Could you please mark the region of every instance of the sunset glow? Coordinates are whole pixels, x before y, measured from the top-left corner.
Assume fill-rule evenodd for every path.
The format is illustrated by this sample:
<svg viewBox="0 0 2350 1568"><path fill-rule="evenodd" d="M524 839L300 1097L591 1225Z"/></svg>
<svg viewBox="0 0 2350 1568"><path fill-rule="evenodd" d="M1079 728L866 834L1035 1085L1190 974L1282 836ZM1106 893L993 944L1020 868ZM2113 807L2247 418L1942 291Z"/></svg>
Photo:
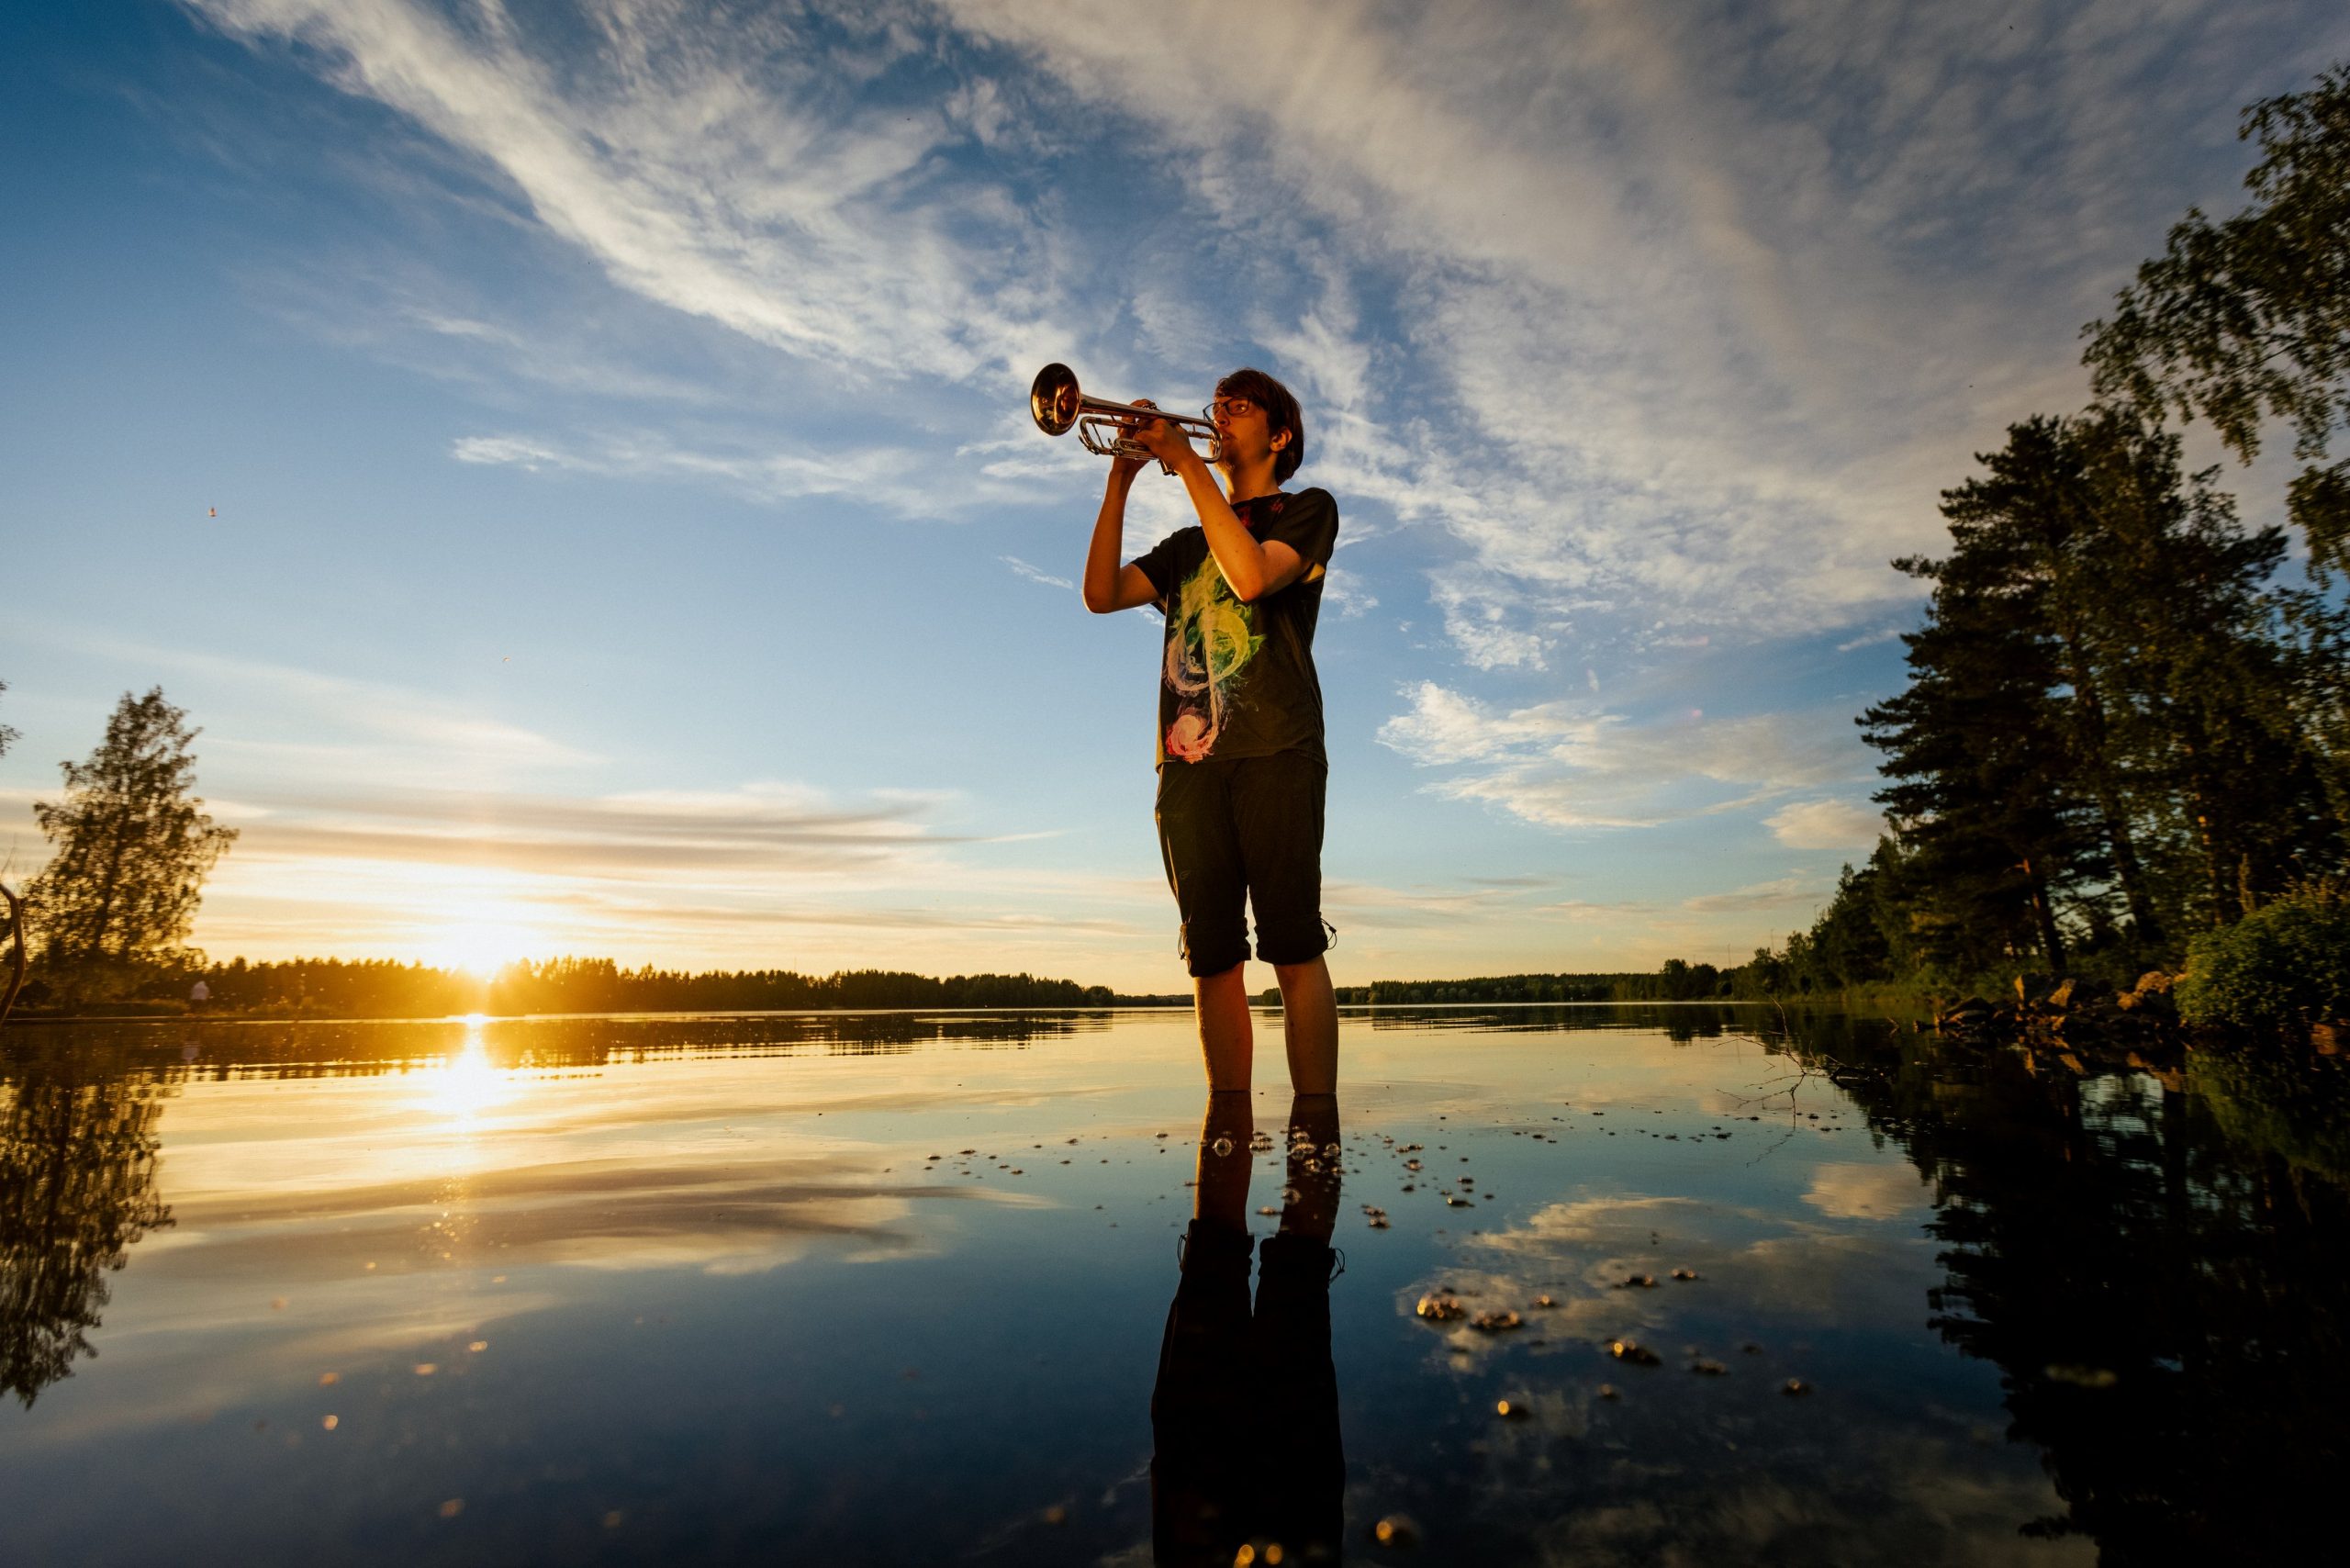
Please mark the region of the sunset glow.
<svg viewBox="0 0 2350 1568"><path fill-rule="evenodd" d="M435 967L458 969L486 980L507 964L524 958L552 955L556 946L543 927L520 918L502 918L464 910L462 918L435 931L420 949L421 960Z"/></svg>

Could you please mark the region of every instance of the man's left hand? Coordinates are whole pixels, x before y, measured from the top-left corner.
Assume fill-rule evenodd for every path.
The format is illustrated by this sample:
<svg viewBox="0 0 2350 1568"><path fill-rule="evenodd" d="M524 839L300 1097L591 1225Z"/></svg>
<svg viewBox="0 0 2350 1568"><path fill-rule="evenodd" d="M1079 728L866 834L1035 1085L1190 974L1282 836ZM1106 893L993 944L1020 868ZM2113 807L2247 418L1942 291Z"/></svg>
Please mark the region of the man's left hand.
<svg viewBox="0 0 2350 1568"><path fill-rule="evenodd" d="M1183 459L1194 455L1187 428L1163 419L1142 425L1135 433L1135 439L1170 469L1180 466Z"/></svg>

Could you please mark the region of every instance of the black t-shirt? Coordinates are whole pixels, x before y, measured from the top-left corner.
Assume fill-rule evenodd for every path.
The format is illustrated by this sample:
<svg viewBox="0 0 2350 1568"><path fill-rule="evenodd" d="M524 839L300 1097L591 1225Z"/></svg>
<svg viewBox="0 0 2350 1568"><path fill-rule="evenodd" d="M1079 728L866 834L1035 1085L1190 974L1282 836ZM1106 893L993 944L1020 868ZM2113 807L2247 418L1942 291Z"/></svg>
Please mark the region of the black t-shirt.
<svg viewBox="0 0 2350 1568"><path fill-rule="evenodd" d="M1165 622L1158 742L1158 763L1266 756L1294 749L1326 761L1321 695L1311 650L1325 578L1339 525L1335 499L1324 489L1311 488L1294 494L1276 493L1237 504L1234 511L1261 543L1278 540L1292 548L1306 565L1298 580L1249 604L1237 599L1211 554L1203 527L1193 525L1171 534L1136 562L1155 587Z"/></svg>

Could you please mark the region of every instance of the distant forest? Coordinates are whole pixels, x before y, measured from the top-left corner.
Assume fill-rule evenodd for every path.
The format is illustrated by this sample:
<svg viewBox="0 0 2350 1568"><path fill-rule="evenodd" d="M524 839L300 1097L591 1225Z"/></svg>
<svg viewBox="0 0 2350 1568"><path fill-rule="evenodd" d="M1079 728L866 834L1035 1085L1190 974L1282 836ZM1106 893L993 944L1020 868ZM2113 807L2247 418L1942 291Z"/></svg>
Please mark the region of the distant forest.
<svg viewBox="0 0 2350 1568"><path fill-rule="evenodd" d="M199 980L207 990L207 1010L354 1017L435 1017L477 1012L500 1015L629 1012L775 1011L917 1007L958 1008L1105 1006L1125 1001L1105 987L1023 974L934 977L898 971L854 970L818 976L786 969L690 972L653 968L623 969L609 958L566 958L510 964L486 980L465 972L390 961L310 959L252 963L240 958L173 976L169 997L185 997Z"/></svg>
<svg viewBox="0 0 2350 1568"><path fill-rule="evenodd" d="M476 1013L498 1016L616 1013L816 1011L867 1009L1056 1008L1190 1004L1189 994L1130 995L1105 987L1020 973L931 977L909 972L867 969L812 975L787 969L690 972L646 967L624 969L608 958L513 962L486 980L464 971L389 960L297 959L252 963L240 957L227 962L151 972L135 996L98 1004L108 1011L147 1008L177 1013L200 981L207 995L195 1010L210 1014L347 1018L436 1018ZM1743 972L1674 958L1655 972L1526 974L1438 980L1385 980L1336 989L1343 1005L1470 1002L1589 1002L1707 1000L1743 994L1738 983ZM25 1000L35 1010L52 1001L37 984ZM1278 1005L1278 991L1268 989L1260 1000Z"/></svg>
<svg viewBox="0 0 2350 1568"><path fill-rule="evenodd" d="M1740 970L1723 971L1711 965L1673 958L1654 973L1536 973L1438 980L1378 980L1368 985L1336 988L1341 1005L1499 1002L1521 1003L1678 1001L1724 998L1738 994L1736 982Z"/></svg>

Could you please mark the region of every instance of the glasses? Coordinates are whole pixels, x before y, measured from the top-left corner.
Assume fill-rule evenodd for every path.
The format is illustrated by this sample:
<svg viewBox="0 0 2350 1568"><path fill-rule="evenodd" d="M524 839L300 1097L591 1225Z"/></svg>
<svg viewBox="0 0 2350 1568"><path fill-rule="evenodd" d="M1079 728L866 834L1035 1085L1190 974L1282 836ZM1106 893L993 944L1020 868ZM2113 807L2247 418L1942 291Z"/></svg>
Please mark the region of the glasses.
<svg viewBox="0 0 2350 1568"><path fill-rule="evenodd" d="M1212 421L1236 420L1253 411L1259 407L1248 397L1234 396L1216 399L1203 409L1203 415Z"/></svg>

